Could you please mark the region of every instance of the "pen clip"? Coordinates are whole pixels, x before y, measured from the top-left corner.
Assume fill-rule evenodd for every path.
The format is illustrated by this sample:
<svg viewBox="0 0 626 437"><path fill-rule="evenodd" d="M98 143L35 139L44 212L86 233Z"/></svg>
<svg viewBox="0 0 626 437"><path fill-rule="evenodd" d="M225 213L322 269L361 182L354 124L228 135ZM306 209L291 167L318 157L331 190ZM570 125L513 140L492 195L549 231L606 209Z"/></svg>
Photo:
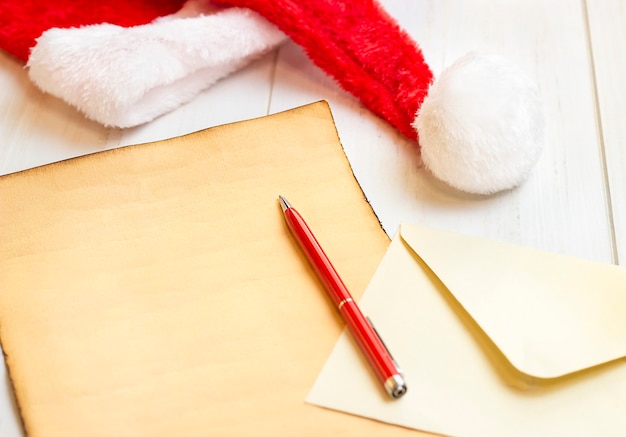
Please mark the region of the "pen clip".
<svg viewBox="0 0 626 437"><path fill-rule="evenodd" d="M390 351L386 344L380 335L372 321L369 317L370 316L366 316L366 319L371 327L374 333L378 338L385 349L387 353L396 367L400 375L403 376L403 373L398 363L393 356Z"/></svg>

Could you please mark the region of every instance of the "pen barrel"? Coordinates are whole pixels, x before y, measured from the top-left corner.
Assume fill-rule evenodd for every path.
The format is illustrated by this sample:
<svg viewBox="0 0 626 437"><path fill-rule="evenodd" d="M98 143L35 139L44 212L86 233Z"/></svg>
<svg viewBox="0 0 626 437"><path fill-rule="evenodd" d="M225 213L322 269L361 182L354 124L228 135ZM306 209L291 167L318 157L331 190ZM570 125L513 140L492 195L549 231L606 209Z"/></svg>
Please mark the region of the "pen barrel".
<svg viewBox="0 0 626 437"><path fill-rule="evenodd" d="M312 232L304 220L296 210L289 208L284 213L286 222L317 276L323 284L336 307L344 300L351 297L347 288L344 284Z"/></svg>
<svg viewBox="0 0 626 437"><path fill-rule="evenodd" d="M336 307L342 316L349 330L382 384L386 386L390 378L400 375L400 371L384 344L368 320L362 313L343 282L307 224L294 208L289 208L284 211L286 222L291 231L318 277L323 284Z"/></svg>
<svg viewBox="0 0 626 437"><path fill-rule="evenodd" d="M343 317L353 337L354 337L382 384L385 385L389 379L401 373L392 357L389 353L386 347L368 320L362 313L357 305L354 301L349 301L342 305L339 310Z"/></svg>

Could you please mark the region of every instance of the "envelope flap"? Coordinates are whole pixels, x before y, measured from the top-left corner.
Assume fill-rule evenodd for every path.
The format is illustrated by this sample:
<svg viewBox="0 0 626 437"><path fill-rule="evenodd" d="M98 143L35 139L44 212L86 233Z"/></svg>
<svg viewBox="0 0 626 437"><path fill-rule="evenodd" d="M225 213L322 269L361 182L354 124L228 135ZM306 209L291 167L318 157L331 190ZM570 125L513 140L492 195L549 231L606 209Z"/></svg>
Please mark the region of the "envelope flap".
<svg viewBox="0 0 626 437"><path fill-rule="evenodd" d="M626 356L626 268L624 268L508 244L410 224L401 224L400 236L439 279L518 371L537 378L556 378Z"/></svg>

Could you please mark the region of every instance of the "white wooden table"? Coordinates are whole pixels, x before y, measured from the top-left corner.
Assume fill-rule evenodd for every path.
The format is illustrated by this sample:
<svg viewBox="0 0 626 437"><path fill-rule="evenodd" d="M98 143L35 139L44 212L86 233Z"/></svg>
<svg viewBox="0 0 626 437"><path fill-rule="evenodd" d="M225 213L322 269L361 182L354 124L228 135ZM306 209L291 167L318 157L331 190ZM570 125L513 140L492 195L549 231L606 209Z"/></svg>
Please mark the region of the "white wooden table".
<svg viewBox="0 0 626 437"><path fill-rule="evenodd" d="M223 80L183 107L144 126L126 130L108 129L84 119L82 115L55 98L41 93L31 84L21 63L0 52L0 174L6 174L73 157L126 145L162 139L229 122L262 116L323 99L330 102L341 139L356 175L387 233L393 235L401 221L415 222L605 262L626 265L626 25L626 3L621 1L523 0L501 2L485 0L383 0L384 4L418 42L436 74L467 51L501 53L516 63L536 81L542 94L547 122L546 150L528 180L518 189L488 197L473 197L448 189L419 168L419 158L415 147L338 87L306 58L302 51L290 42L243 70ZM0 367L0 436L22 436L5 369Z"/></svg>

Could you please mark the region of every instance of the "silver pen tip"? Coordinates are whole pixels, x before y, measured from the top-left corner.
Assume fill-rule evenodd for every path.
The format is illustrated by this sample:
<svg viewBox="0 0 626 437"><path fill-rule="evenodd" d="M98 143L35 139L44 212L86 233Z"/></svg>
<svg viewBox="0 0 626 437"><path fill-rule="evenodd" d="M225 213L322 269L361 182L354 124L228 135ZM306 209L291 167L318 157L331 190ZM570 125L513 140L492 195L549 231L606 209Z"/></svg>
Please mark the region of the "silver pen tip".
<svg viewBox="0 0 626 437"><path fill-rule="evenodd" d="M400 375L393 375L386 380L384 385L387 392L392 398L397 399L403 396L407 392L407 387L403 377Z"/></svg>
<svg viewBox="0 0 626 437"><path fill-rule="evenodd" d="M289 208L291 208L291 206L289 202L281 195L279 195L279 199L282 211L284 212Z"/></svg>

